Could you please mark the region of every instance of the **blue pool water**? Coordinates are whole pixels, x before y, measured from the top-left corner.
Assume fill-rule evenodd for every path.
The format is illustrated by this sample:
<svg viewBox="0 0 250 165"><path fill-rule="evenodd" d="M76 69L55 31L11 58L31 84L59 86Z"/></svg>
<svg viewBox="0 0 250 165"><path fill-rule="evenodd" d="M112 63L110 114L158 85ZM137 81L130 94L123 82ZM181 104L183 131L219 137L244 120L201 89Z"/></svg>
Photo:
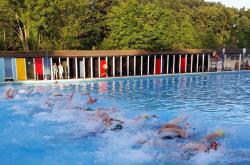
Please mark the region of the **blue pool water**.
<svg viewBox="0 0 250 165"><path fill-rule="evenodd" d="M221 74L143 78L88 82L80 82L72 84L34 85L16 85L0 86L0 90L2 94L0 102L0 158L1 164L55 164L114 165L143 164L147 165L160 164L182 164L186 165L193 164L214 164L218 165L235 164L250 164L250 108L250 73L237 73L233 74ZM153 138L158 126L178 116L186 116L190 127L190 137L184 140L162 140ZM199 153L183 156L180 149L183 144L195 141L218 129L225 132L224 138L219 140L220 146L218 150L207 153ZM111 116L124 121L124 129L118 132L108 131L103 132L102 122L93 120L90 116L96 112L87 112L75 107L92 108L106 108ZM134 122L134 118L143 114L156 114L160 118L144 121ZM4 92L9 88L14 88L19 92L14 99L5 99ZM81 94L90 92L93 97L98 99L97 103L90 105L86 104L87 97ZM149 139L150 143L139 145L138 141ZM55 92L65 95L61 97L54 96ZM70 101L70 96L75 90L76 92ZM112 112L111 108L117 110ZM27 94L30 90L34 91Z"/></svg>

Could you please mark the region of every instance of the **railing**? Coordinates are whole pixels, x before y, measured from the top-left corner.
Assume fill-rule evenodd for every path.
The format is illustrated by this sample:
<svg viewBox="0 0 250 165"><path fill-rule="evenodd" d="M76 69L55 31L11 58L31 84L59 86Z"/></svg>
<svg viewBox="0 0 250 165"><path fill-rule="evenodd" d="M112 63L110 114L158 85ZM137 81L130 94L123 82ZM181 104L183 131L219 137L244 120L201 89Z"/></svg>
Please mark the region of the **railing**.
<svg viewBox="0 0 250 165"><path fill-rule="evenodd" d="M167 52L161 51L124 50L118 51L119 50L109 51L61 51L39 52L0 52L0 81L11 80L47 80L49 79L54 80L59 78L58 65L62 64L63 75L62 79L95 78L120 77L127 76L138 76L164 74L180 74L200 72L206 72L235 70L250 69L248 62L250 60L249 49L244 49L228 50L224 49L220 51L208 50L187 50Z"/></svg>

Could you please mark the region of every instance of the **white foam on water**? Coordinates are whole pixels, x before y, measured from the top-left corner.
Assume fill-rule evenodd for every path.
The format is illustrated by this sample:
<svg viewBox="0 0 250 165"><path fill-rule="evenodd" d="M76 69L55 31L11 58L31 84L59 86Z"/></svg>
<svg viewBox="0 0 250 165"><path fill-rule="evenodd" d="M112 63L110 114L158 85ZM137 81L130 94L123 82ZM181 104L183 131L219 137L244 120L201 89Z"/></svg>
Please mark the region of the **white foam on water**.
<svg viewBox="0 0 250 165"><path fill-rule="evenodd" d="M17 111L12 114L17 115L28 115L30 113L26 111Z"/></svg>
<svg viewBox="0 0 250 165"><path fill-rule="evenodd" d="M125 127L121 132L115 132L109 131L111 132L106 133L106 141L103 147L102 148L101 152L99 152L98 157L100 160L102 159L109 162L109 164L117 164L118 161L120 165L121 164L143 164L152 161L154 158L155 153L154 152L151 145L142 145L138 148L134 148L135 145L142 141L149 140L146 138L148 134L152 134L152 132L146 132L148 131L133 133L129 132Z"/></svg>
<svg viewBox="0 0 250 165"><path fill-rule="evenodd" d="M43 138L47 140L51 140L55 138L54 137L47 135L43 136Z"/></svg>
<svg viewBox="0 0 250 165"><path fill-rule="evenodd" d="M13 114L16 115L26 115L30 114L30 113L32 110L32 108L25 108L21 106L17 105L14 105L10 107L10 110L14 111Z"/></svg>
<svg viewBox="0 0 250 165"><path fill-rule="evenodd" d="M21 106L17 105L13 105L10 109L15 111L19 111L23 109Z"/></svg>
<svg viewBox="0 0 250 165"><path fill-rule="evenodd" d="M220 150L216 150L218 151L212 151L208 153L204 153L202 152L198 153L194 156L191 158L192 164L199 165L207 165L212 164L218 161L224 157L224 155L222 151Z"/></svg>
<svg viewBox="0 0 250 165"><path fill-rule="evenodd" d="M69 122L73 122L75 118L75 114L68 110L60 110L60 111L44 112L40 112L34 115L33 117L35 120L42 121L52 121L60 123Z"/></svg>

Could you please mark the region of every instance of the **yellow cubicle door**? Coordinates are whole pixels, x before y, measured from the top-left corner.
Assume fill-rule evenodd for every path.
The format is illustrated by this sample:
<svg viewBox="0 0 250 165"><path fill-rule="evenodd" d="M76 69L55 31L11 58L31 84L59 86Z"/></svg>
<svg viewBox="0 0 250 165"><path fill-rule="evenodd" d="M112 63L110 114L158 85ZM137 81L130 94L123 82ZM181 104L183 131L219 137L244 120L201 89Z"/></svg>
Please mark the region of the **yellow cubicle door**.
<svg viewBox="0 0 250 165"><path fill-rule="evenodd" d="M28 79L26 77L26 67L25 58L16 58L16 63L17 77L18 80L24 80Z"/></svg>

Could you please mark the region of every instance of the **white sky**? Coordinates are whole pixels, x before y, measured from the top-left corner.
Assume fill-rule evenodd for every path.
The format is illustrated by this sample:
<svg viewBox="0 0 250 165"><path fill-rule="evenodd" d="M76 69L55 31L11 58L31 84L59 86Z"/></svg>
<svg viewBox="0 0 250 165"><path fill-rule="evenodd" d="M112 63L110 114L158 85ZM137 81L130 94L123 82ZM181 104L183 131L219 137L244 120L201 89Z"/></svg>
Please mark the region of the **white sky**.
<svg viewBox="0 0 250 165"><path fill-rule="evenodd" d="M208 2L210 1L211 2L222 2L220 3L224 4L229 7L243 8L244 7L250 9L250 0L204 0Z"/></svg>

